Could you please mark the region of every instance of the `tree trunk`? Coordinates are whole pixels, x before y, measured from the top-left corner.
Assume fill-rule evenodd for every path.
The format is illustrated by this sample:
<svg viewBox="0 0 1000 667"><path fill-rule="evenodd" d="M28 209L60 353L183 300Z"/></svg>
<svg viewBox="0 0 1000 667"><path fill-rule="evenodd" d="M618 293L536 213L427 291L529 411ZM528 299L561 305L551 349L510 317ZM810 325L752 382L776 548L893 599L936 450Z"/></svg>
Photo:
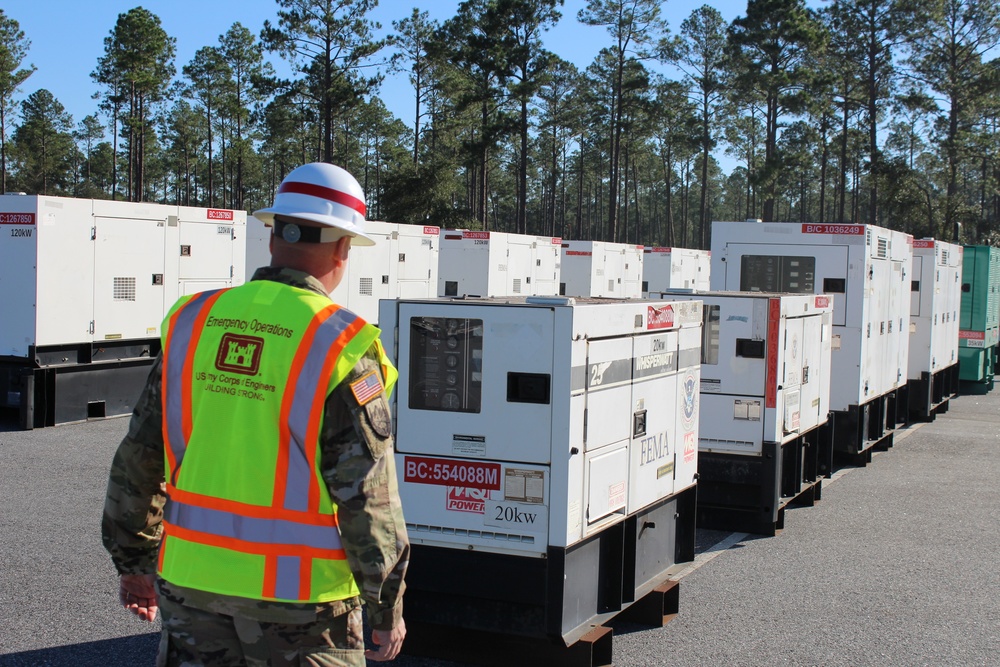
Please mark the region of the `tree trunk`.
<svg viewBox="0 0 1000 667"><path fill-rule="evenodd" d="M488 196L487 192L488 182L487 174L488 160L487 130L488 126L488 103L484 100L481 106L482 118L482 148L481 148L477 203L477 207L481 224L483 230L488 230Z"/></svg>
<svg viewBox="0 0 1000 667"><path fill-rule="evenodd" d="M516 222L517 233L526 234L526 214L527 200L526 187L527 183L528 135L528 101L522 98L520 112L520 151L518 169L518 188Z"/></svg>
<svg viewBox="0 0 1000 667"><path fill-rule="evenodd" d="M6 142L5 138L6 122L6 116L4 108L4 101L0 99L0 195L6 194L7 190L6 169Z"/></svg>
<svg viewBox="0 0 1000 667"><path fill-rule="evenodd" d="M841 136L840 165L840 175L838 217L837 222L846 222L845 214L847 185L846 181L847 171L847 148L849 119L848 100L845 91L844 100L844 106L842 119Z"/></svg>

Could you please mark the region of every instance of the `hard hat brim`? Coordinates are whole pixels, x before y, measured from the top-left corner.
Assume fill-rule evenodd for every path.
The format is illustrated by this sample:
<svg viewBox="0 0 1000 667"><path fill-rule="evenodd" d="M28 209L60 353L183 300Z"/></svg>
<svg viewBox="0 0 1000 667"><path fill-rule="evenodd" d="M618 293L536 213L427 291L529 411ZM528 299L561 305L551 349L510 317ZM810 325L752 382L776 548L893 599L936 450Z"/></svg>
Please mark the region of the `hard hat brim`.
<svg viewBox="0 0 1000 667"><path fill-rule="evenodd" d="M351 246L375 246L375 241L364 233L355 229L348 228L335 219L328 216L304 212L298 213L290 213L284 210L276 210L272 208L267 208L252 212L253 216L262 222L265 226L272 227L274 223L274 217L276 213L291 219L305 220L316 223L323 227L334 228L343 231L345 235L351 236Z"/></svg>

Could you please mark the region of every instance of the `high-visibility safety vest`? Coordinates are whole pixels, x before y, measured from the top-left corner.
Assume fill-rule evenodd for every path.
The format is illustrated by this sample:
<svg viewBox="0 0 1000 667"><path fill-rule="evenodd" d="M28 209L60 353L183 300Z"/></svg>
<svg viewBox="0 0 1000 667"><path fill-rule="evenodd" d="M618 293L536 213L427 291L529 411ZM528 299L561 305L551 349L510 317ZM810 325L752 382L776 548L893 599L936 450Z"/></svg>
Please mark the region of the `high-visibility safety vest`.
<svg viewBox="0 0 1000 667"><path fill-rule="evenodd" d="M319 438L326 399L373 344L380 350L387 394L398 376L378 342L379 329L314 292L263 279L234 288L200 293L177 302L163 324L162 390L164 449L168 501L165 508L158 571L165 580L180 586L244 598L290 602L323 602L351 598L359 593L341 544L336 507L319 472Z"/></svg>

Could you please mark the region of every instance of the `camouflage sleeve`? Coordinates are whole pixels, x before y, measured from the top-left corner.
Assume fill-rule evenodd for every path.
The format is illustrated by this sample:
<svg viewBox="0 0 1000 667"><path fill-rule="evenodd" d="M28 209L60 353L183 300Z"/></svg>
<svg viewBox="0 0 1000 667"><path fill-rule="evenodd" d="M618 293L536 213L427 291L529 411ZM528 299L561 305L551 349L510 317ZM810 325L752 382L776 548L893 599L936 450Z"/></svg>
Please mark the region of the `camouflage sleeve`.
<svg viewBox="0 0 1000 667"><path fill-rule="evenodd" d="M340 532L349 563L361 591L372 627L379 630L389 630L398 623L402 615L403 582L410 551L399 495L395 468L388 402L384 390L366 401L363 391L361 402L351 388L351 384L363 379L371 373L381 379L379 359L373 347L327 400L321 444L321 470L332 497L337 504Z"/></svg>
<svg viewBox="0 0 1000 667"><path fill-rule="evenodd" d="M114 457L109 477L102 521L102 540L119 574L155 574L160 539L163 508L166 499L164 484L164 461L161 416L160 385L162 359L157 357L132 415L128 432L120 444Z"/></svg>

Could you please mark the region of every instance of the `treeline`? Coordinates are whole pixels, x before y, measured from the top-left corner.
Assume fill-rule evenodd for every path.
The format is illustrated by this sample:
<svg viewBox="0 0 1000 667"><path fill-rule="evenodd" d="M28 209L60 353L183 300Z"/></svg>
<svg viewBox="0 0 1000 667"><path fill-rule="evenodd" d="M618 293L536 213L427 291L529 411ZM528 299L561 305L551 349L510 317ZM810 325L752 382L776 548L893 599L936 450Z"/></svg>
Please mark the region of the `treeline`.
<svg viewBox="0 0 1000 667"><path fill-rule="evenodd" d="M151 11L138 7L120 15L91 74L98 100L95 113L76 122L48 89L14 100L30 80L29 37L0 9L0 174L2 191L252 209L268 205L285 173L312 159L338 163L355 174L367 192L370 219L663 245L707 248L711 219L874 223L923 236L989 243L1000 227L1000 5L994 0L833 0L817 11L800 0L749 0L745 14L730 23L706 4L670 31L657 0L592 0L574 17L561 17L562 0L468 0L445 22L434 21L418 9L394 22L384 39L370 16L377 0L277 0L276 17L256 33L237 22L185 64L175 63L175 42ZM562 19L603 28L606 46L583 71L543 47L544 33ZM379 97L381 80L388 72L408 73L415 101L412 125L392 116ZM275 74L267 58L284 58L294 74L287 80ZM723 152L736 167L724 174L716 157Z"/></svg>

